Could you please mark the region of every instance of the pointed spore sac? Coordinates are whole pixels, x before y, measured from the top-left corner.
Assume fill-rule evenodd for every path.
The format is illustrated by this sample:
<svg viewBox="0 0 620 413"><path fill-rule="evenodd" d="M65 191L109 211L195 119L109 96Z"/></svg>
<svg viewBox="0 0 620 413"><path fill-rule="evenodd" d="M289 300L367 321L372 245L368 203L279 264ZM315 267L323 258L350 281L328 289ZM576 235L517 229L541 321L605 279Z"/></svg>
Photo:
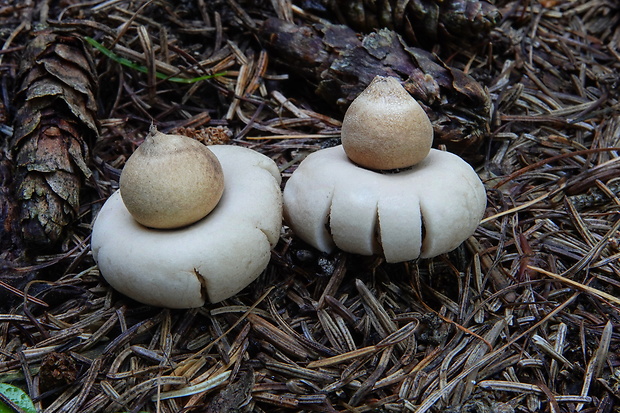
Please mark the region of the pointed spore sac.
<svg viewBox="0 0 620 413"><path fill-rule="evenodd" d="M96 87L95 70L85 45L77 35L42 31L30 42L21 61L18 77L19 81L14 103L16 108L11 150L16 168L15 180L23 239L29 244L50 246L62 240L66 228L77 216L80 203L80 191L86 178L90 177L88 146L98 137L95 93Z"/></svg>

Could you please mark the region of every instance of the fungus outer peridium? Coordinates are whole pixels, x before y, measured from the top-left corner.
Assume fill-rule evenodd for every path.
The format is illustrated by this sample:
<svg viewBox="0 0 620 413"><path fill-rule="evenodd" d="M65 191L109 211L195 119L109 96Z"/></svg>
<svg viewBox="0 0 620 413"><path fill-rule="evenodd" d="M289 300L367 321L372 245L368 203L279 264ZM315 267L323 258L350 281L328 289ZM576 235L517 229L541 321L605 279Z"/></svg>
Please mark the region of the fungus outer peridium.
<svg viewBox="0 0 620 413"><path fill-rule="evenodd" d="M402 120L406 126L391 125L383 134L376 126L381 124L375 116L359 116L355 100L345 115L343 123L343 145L320 150L306 157L288 181L284 190L284 218L299 237L325 253L336 247L349 252L365 255L382 254L389 263L431 257L453 250L473 233L481 220L486 204L486 192L476 172L457 155L429 148L432 141L432 127L421 107L415 102L417 119L413 125L401 116L396 116L391 120ZM370 92L361 94L363 113L368 113L368 102L379 105L378 113L387 113L391 110L382 107L395 102L385 97L385 89L399 96L396 100L397 112L402 113L402 107L411 98L396 79L376 78L369 87ZM417 152L397 164L385 162L384 151L378 168L365 165L352 155L345 144L347 140L361 145L358 152L365 152L370 160L377 146L392 148L391 141L404 142L402 152ZM355 131L362 131L366 128L374 130L357 139L351 134ZM395 173L385 174L380 169L406 168ZM425 155L411 166L411 159L419 157L421 152Z"/></svg>
<svg viewBox="0 0 620 413"><path fill-rule="evenodd" d="M111 286L125 295L145 304L171 308L189 308L203 306L205 301L217 302L233 296L251 283L266 267L270 258L270 251L279 239L282 220L282 204L280 186L281 176L273 160L251 149L226 145L210 147L219 160L226 180L226 187L217 207L206 217L190 225L175 229L160 230L146 227L138 223L128 211L118 190L107 200L94 222L92 238L92 251L101 273Z"/></svg>

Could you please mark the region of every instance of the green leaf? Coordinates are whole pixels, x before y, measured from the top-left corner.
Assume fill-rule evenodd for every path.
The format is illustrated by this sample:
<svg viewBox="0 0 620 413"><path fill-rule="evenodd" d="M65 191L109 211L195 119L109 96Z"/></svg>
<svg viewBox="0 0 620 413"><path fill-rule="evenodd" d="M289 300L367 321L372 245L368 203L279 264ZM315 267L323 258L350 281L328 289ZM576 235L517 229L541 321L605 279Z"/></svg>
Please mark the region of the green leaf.
<svg viewBox="0 0 620 413"><path fill-rule="evenodd" d="M140 65L120 56L108 49L100 43L90 37L87 36L83 38L90 44L105 55L107 57L123 65L131 68L143 73L148 73L148 69L146 66ZM174 82L190 84L220 76L223 76L227 74L226 72L221 72L210 75L206 75L192 78L188 78L169 76L156 71L155 76L159 79L166 80Z"/></svg>
<svg viewBox="0 0 620 413"><path fill-rule="evenodd" d="M37 413L37 411L32 400L30 398L23 390L15 386L8 384L4 383L0 383L0 391L4 396L5 398L9 400L22 409L25 413ZM4 403L0 401L0 413L14 413L14 410L12 409Z"/></svg>

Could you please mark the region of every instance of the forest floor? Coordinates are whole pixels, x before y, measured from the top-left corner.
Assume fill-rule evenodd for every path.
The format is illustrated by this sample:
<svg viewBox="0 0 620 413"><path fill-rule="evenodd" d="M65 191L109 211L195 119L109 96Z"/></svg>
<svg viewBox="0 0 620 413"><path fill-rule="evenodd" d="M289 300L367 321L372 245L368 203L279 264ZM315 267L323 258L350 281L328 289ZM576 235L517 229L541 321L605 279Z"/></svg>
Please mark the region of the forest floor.
<svg viewBox="0 0 620 413"><path fill-rule="evenodd" d="M414 3L440 12L438 18L408 29L395 10L391 25L402 37L389 30L377 34L343 5L339 14L322 10L324 2L251 1L0 1L0 133L2 145L0 216L3 220L0 256L0 380L23 388L42 412L276 412L299 411L344 412L620 412L620 103L620 3L616 0L546 0L496 3L495 27L471 26L471 33L462 33L438 0ZM298 240L286 225L266 271L251 286L229 300L183 311L144 306L112 290L100 275L90 250L91 223L105 200L117 187L121 168L154 123L161 131L185 134L209 144L229 144L252 148L274 159L286 181L307 154L338 143L344 107L380 72L399 74L430 113L436 133L436 146L461 154L477 170L487 189L487 211L476 233L454 252L430 259L388 265L381 257L362 257L340 252L324 254ZM53 181L78 190L57 212L21 198L15 186L31 172L20 165L21 156L36 156L36 139L54 139L46 127L71 145L72 171L61 174L52 166L34 186L61 196ZM66 221L39 232L39 221L55 213ZM376 50L371 69L351 65ZM373 50L372 39L394 39ZM25 219L20 207L39 214ZM476 9L483 2L457 2ZM41 165L52 165L51 158L37 158ZM355 32L334 25L348 22ZM328 38L331 29L343 37ZM35 37L44 29L49 37Z"/></svg>

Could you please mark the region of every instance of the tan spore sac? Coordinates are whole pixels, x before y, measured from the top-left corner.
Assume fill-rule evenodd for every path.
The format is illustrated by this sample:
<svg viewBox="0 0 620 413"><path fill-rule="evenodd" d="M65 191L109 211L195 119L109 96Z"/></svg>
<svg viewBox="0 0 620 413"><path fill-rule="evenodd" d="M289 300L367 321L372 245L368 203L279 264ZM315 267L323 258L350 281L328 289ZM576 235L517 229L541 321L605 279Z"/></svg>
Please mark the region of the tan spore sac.
<svg viewBox="0 0 620 413"><path fill-rule="evenodd" d="M140 224L153 228L176 228L191 224L201 219L214 209L221 197L224 189L224 179L221 166L218 160L206 146L190 138L179 135L167 135L157 131L148 135L143 143L128 160L121 175L120 184L121 196L127 208Z"/></svg>
<svg viewBox="0 0 620 413"><path fill-rule="evenodd" d="M396 78L377 76L373 81L352 103L348 109L343 121L341 134L343 147L349 158L358 165L375 170L386 170L410 167L418 163L428 155L433 141L433 129L430 121L421 106L413 99Z"/></svg>

